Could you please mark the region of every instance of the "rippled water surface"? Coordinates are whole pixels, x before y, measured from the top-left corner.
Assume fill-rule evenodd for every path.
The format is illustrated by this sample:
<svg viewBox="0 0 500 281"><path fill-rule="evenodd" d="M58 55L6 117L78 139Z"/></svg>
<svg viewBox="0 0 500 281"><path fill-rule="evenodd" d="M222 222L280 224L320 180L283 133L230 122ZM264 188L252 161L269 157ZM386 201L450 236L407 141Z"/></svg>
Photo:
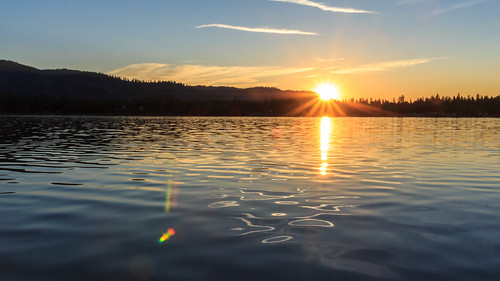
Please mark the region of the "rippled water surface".
<svg viewBox="0 0 500 281"><path fill-rule="evenodd" d="M322 118L120 118L75 117L0 117L0 280L421 280L500 280L500 119Z"/></svg>

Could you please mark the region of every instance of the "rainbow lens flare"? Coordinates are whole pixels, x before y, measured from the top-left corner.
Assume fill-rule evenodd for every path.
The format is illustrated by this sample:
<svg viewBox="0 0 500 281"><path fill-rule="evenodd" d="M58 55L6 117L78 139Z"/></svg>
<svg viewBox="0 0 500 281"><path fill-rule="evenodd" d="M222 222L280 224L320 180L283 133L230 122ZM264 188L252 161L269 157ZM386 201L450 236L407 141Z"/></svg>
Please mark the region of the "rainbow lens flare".
<svg viewBox="0 0 500 281"><path fill-rule="evenodd" d="M167 232L162 234L162 235L158 241L160 243L162 243L167 240L172 236L175 235L175 230L173 228L169 228Z"/></svg>

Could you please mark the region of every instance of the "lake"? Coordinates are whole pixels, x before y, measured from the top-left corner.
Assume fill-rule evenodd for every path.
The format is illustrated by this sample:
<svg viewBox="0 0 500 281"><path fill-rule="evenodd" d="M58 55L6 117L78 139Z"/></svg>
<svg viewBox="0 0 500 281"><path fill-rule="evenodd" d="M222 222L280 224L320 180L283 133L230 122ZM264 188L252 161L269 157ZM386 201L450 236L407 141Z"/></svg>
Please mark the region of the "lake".
<svg viewBox="0 0 500 281"><path fill-rule="evenodd" d="M500 280L500 119L476 118L321 118L97 117L5 117L0 117L0 278L4 281L19 280L461 280Z"/></svg>

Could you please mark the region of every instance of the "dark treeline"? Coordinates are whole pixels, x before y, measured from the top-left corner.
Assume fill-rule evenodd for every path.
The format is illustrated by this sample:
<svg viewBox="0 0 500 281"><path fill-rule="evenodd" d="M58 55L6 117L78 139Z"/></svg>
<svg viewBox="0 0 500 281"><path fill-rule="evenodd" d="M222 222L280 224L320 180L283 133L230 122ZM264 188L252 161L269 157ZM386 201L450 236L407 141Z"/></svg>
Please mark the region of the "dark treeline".
<svg viewBox="0 0 500 281"><path fill-rule="evenodd" d="M106 98L100 99L75 97L52 97L41 94L34 94L14 95L0 92L0 114L50 114L69 115L73 114L106 115L148 115L181 116L325 116L426 116L469 117L500 117L500 96L494 97L483 96L469 97L463 97L459 95L452 97L445 97L433 96L429 98L422 98L412 101L405 101L401 97L398 101L358 99L360 100L323 102L316 98L275 99L261 100L243 100L236 98L232 100L184 100L171 97L157 97L138 99L120 99Z"/></svg>
<svg viewBox="0 0 500 281"><path fill-rule="evenodd" d="M377 110L383 114L389 114L393 116L446 116L451 117L456 116L479 117L481 116L500 117L500 95L495 97L483 96L478 94L474 97L469 95L465 97L458 94L452 97L442 97L438 94L434 96L407 101L403 95L398 98L391 101L378 99L378 100L369 99L350 100L349 103L358 105L357 108L369 108L372 112Z"/></svg>
<svg viewBox="0 0 500 281"><path fill-rule="evenodd" d="M55 70L41 70L10 61L0 60L0 114L51 114L70 115L74 114L101 115L150 115L183 116L191 115L206 116L384 116L485 116L500 117L500 96L492 97L478 95L465 97L460 95L449 97L434 96L407 101L403 95L391 101L378 99L365 99L323 102L318 99L314 92L288 91L267 87L258 87L245 89L230 87L190 86L170 81L148 81L130 80L97 73L63 69Z"/></svg>

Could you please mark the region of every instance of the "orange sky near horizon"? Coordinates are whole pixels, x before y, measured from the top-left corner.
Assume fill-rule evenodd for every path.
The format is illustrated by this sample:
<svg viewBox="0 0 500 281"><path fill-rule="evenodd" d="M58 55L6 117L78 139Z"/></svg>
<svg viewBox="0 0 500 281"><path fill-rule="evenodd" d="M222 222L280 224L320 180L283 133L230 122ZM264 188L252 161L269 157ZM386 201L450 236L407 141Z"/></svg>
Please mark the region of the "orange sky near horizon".
<svg viewBox="0 0 500 281"><path fill-rule="evenodd" d="M62 68L100 72L122 77L156 81L173 81L190 85L227 86L243 88L260 86L275 87L285 90L313 90L321 83L330 82L337 85L342 99L359 98L390 99L405 95L409 100L438 94L442 96L471 95L500 96L500 35L500 0L402 0L380 1L352 0L287 0L231 1L196 0L184 1L150 1L141 6L135 1L71 1L1 0L0 5L0 25L8 27L0 30L0 53L3 58L41 69Z"/></svg>

